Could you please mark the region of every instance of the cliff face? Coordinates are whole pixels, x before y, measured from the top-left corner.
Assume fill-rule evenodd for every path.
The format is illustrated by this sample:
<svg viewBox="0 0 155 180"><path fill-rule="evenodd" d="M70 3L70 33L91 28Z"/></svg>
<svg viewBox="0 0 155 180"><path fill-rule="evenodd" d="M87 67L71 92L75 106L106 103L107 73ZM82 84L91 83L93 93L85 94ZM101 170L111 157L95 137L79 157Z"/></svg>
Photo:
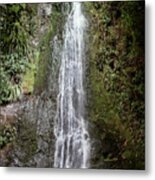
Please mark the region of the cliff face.
<svg viewBox="0 0 155 180"><path fill-rule="evenodd" d="M12 110L16 108L16 112L11 114L12 123L8 120L10 116L8 106L4 107L3 108L5 112L1 112L1 123L6 124L2 127L2 133L6 129L5 125L9 124L11 130L14 126L16 132L13 141L7 142L4 146L1 151L0 158L0 164L1 166L40 167L52 167L53 165L54 142L53 127L53 123L56 111L56 99L58 83L59 55L61 47L62 41L61 37L62 31L61 31L63 24L64 16L62 16L61 7L63 5L55 3L56 4L39 4L34 7L37 8L37 13L34 19L36 27L35 31L35 35L32 41L32 48L34 52L38 54L36 59L34 59L32 63L35 63L36 69L36 75L34 74L33 69L27 70L34 76L34 81L32 84L34 90L31 93L29 90L29 86L25 83L27 87L24 90L24 94L22 99L17 104L15 103L12 104ZM39 61L36 65L35 61ZM9 154L9 156L5 156L5 154ZM54 51L55 47L58 50Z"/></svg>
<svg viewBox="0 0 155 180"><path fill-rule="evenodd" d="M18 135L18 139L16 142L14 153L15 166L49 167L53 167L54 151L54 142L55 144L53 125L56 112L56 100L58 88L58 76L60 56L60 52L62 44L62 38L61 40L63 21L65 17L62 15L61 8L62 10L61 4L53 4L55 5L47 4L38 4L38 14L40 23L39 28L39 35L35 37L38 41L39 58L36 76L34 86L34 90L32 98L31 97L23 103L23 109L19 117L18 126L19 130Z"/></svg>
<svg viewBox="0 0 155 180"><path fill-rule="evenodd" d="M85 38L86 42L86 69L85 76L86 81L85 86L87 96L86 113L89 124L89 132L91 140L91 157L90 168L97 168L134 169L144 169L144 132L145 128L144 117L144 30L144 1L138 1L136 2L85 2L82 7L88 22L87 35ZM70 10L70 3L54 3L52 4L37 4L37 15L33 18L37 25L37 29L32 43L38 54L36 67L37 67L33 88L34 90L31 95L25 95L16 105L12 104L12 109L17 110L10 115L7 107L0 114L1 120L0 139L2 143L0 153L0 166L53 167L54 145L55 141L53 131L53 125L56 112L56 99L58 91L58 79L60 60L60 52L62 48L63 41L62 36L63 28L66 16L65 12ZM4 139L6 130L10 134L6 140ZM3 122L7 119L7 123Z"/></svg>
<svg viewBox="0 0 155 180"><path fill-rule="evenodd" d="M85 3L85 12L88 18L89 22L88 36L87 59L88 66L87 71L87 82L88 116L91 126L90 130L92 138L92 167L97 168L111 168L134 169L144 169L144 123L145 125L144 114L145 109L144 106L144 4L143 0L138 2L107 2Z"/></svg>

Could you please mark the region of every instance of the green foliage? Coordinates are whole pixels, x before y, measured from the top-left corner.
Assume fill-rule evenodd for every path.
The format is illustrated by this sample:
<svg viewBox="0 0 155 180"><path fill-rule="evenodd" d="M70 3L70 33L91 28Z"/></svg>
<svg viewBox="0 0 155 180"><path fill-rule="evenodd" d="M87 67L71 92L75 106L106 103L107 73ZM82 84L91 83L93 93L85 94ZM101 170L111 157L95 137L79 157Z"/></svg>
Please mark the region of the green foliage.
<svg viewBox="0 0 155 180"><path fill-rule="evenodd" d="M21 92L21 86L22 76L25 72L28 65L28 63L32 54L29 41L30 41L30 38L33 34L34 27L32 19L35 12L34 7L27 4L8 4L6 5L0 5L0 35L1 33L0 40L0 82L1 86L0 91L0 104L6 103L13 100L17 100L20 96Z"/></svg>
<svg viewBox="0 0 155 180"><path fill-rule="evenodd" d="M4 124L6 125L1 125L0 130L0 149L7 145L9 143L14 141L16 137L17 131L16 133L16 128L15 127L8 124Z"/></svg>
<svg viewBox="0 0 155 180"><path fill-rule="evenodd" d="M98 129L97 138L100 139L103 144L103 149L101 149L102 155L98 161L103 161L103 167L106 167L108 161L108 168L119 168L140 169L144 169L144 114L145 110L144 105L144 2L140 1L141 2L104 2L86 3L85 5L87 12L90 16L90 49L90 71L89 75L91 96L89 102L90 119L94 122L95 127ZM103 133L107 134L111 137L108 142L106 138L102 138ZM105 150L111 143L112 145L110 149ZM92 160L94 164L98 162ZM116 160L114 164L112 160ZM116 141L117 139L117 143L113 143Z"/></svg>
<svg viewBox="0 0 155 180"><path fill-rule="evenodd" d="M52 13L50 18L46 19L45 25L48 27L44 33L40 37L39 50L40 48L38 59L37 74L34 85L34 93L37 94L41 93L46 86L47 85L49 65L52 57L51 56L51 41L55 34L59 34L60 37L62 33L63 19L62 12L61 14L62 3L54 3L52 6ZM50 26L46 24L51 24ZM50 72L51 74L51 69Z"/></svg>

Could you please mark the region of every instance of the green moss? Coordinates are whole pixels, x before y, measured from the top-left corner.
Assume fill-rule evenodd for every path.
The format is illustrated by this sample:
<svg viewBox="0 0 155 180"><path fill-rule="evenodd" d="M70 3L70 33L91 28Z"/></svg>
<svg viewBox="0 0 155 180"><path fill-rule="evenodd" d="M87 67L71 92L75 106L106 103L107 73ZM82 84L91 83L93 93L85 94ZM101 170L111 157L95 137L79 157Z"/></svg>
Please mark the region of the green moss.
<svg viewBox="0 0 155 180"><path fill-rule="evenodd" d="M36 125L31 123L28 121L23 119L23 120L19 122L18 127L18 140L17 138L16 143L18 147L22 153L23 154L20 158L20 160L24 163L28 162L36 152L37 148L37 142L36 129Z"/></svg>
<svg viewBox="0 0 155 180"><path fill-rule="evenodd" d="M31 94L33 93L34 85L35 81L36 71L38 64L39 56L39 52L37 52L39 51L35 52L33 62L29 64L29 68L28 66L26 73L24 74L21 87L22 87L23 93L27 94Z"/></svg>
<svg viewBox="0 0 155 180"><path fill-rule="evenodd" d="M35 93L40 93L44 88L46 84L47 74L48 64L50 57L50 42L52 35L52 31L50 30L43 38L41 44L42 50L40 52L39 56L39 60L38 64L36 77L34 85L34 89Z"/></svg>
<svg viewBox="0 0 155 180"><path fill-rule="evenodd" d="M101 148L97 159L91 163L98 163L104 168L115 168L144 169L144 52L143 54L144 46L144 42L138 37L144 37L143 31L144 27L143 21L144 17L144 2L96 2L94 3L84 3L89 20L90 25L89 34L90 47L89 56L89 66L88 83L90 95L89 96L89 118L93 123L98 132L96 132L96 139L100 139L104 149L108 148L112 144L111 150L107 150L107 155ZM135 24L138 24L135 29ZM113 153L117 150L117 153Z"/></svg>
<svg viewBox="0 0 155 180"><path fill-rule="evenodd" d="M59 29L60 24L62 24L62 22L61 13L59 11L55 10L54 9L50 20L50 22L49 20L50 26L49 25L48 29L43 35L41 38L41 40L39 46L40 50L38 66L37 73L34 86L34 90L36 94L37 94L43 91L44 88L46 87L48 74L48 68L49 62L52 57L51 56L51 48L50 43L52 39Z"/></svg>

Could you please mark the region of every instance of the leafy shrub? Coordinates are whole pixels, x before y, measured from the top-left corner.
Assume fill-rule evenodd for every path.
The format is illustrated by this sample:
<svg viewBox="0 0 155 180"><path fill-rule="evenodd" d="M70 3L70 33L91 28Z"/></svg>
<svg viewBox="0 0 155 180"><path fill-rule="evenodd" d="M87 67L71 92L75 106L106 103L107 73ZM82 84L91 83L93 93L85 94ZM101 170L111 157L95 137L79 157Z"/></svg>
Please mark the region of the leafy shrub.
<svg viewBox="0 0 155 180"><path fill-rule="evenodd" d="M9 143L14 141L16 136L16 132L17 134L16 129L16 128L8 124L6 124L0 127L0 150L2 148Z"/></svg>
<svg viewBox="0 0 155 180"><path fill-rule="evenodd" d="M4 5L0 5L0 35L1 33L0 40L0 87L1 85L0 92L0 104L6 103L10 101L15 100L20 97L21 93L21 86L22 76L25 72L29 62L30 57L32 53L30 45L30 38L33 34L34 29L33 20L33 16L35 12L35 10L33 6L26 4L10 4Z"/></svg>

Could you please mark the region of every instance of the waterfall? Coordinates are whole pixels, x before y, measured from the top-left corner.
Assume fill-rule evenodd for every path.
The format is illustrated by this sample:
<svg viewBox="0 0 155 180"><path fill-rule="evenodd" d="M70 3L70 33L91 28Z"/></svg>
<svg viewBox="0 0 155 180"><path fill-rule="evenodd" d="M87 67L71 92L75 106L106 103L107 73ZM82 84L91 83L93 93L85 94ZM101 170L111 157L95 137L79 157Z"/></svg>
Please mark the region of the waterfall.
<svg viewBox="0 0 155 180"><path fill-rule="evenodd" d="M55 119L54 129L55 139L54 167L59 168L88 168L89 164L88 163L90 145L89 144L89 135L87 131L87 126L86 122L84 118L84 108L85 94L83 85L84 75L84 65L85 61L84 44L84 34L86 26L86 19L82 13L81 4L77 2L72 2L72 8L69 14L68 13L67 21L64 28L64 32L63 36L64 42L61 55L61 60L59 76L59 91L57 99L57 111Z"/></svg>

